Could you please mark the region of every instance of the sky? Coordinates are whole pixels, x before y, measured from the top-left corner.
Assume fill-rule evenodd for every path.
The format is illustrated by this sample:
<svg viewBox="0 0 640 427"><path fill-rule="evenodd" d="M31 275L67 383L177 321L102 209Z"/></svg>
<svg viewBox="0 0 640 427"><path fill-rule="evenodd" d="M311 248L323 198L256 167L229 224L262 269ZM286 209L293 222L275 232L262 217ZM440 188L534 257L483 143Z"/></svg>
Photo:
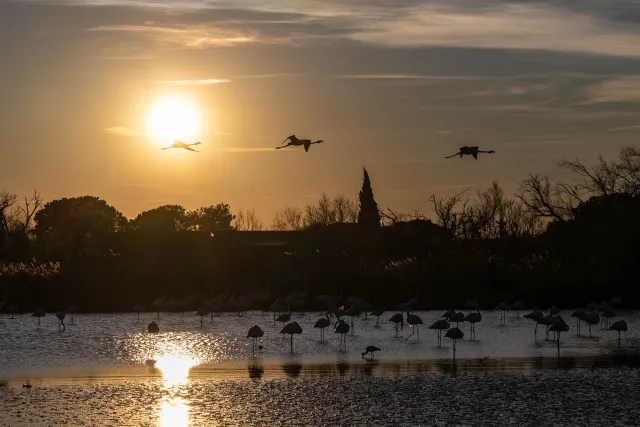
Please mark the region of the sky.
<svg viewBox="0 0 640 427"><path fill-rule="evenodd" d="M224 202L235 210L252 208L268 227L276 211L287 205L303 206L316 200L322 192L358 197L363 166L367 167L379 207L408 212L418 209L428 214L430 195L445 196L468 187L483 188L498 180L511 195L527 173L541 173L560 180L567 176L556 164L564 158L593 163L600 154L613 159L621 146L637 144L640 131L640 0L397 0L0 0L0 189L26 196L36 187L46 200L83 195L100 196L129 217L163 204L180 204L189 209ZM193 138L202 141L197 153L180 150L160 150L163 143L149 136L146 117L159 100L170 94L196 106L203 124ZM290 134L326 142L309 149L273 150ZM465 144L497 151L490 156L443 159Z"/></svg>

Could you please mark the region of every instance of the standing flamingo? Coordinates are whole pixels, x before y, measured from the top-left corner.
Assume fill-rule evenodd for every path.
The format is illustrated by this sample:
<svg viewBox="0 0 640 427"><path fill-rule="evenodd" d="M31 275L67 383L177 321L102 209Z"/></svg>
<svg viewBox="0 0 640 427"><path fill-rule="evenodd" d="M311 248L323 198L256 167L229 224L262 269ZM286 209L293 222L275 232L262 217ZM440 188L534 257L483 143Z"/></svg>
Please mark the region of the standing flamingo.
<svg viewBox="0 0 640 427"><path fill-rule="evenodd" d="M354 325L354 318L358 316L362 313L362 311L358 305L354 304L353 304L345 311L345 315L351 317L351 335L354 335L355 330Z"/></svg>
<svg viewBox="0 0 640 427"><path fill-rule="evenodd" d="M255 354L257 339L264 336L264 332L263 331L259 326L255 325L249 329L247 336L247 338L252 338L252 353Z"/></svg>
<svg viewBox="0 0 640 427"><path fill-rule="evenodd" d="M457 312L449 318L450 323L451 322L455 322L456 323L456 327L459 327L459 323L465 321L465 317L464 313L460 312Z"/></svg>
<svg viewBox="0 0 640 427"><path fill-rule="evenodd" d="M525 318L535 321L534 338L536 342L537 340L537 327L539 323L540 325L544 316L543 312L539 310L534 310L534 311L523 316Z"/></svg>
<svg viewBox="0 0 640 427"><path fill-rule="evenodd" d="M473 310L478 310L479 308L479 304L475 298L471 300L470 300L465 303L464 308L468 309L470 314Z"/></svg>
<svg viewBox="0 0 640 427"><path fill-rule="evenodd" d="M452 309L448 310L440 317L442 317L448 319L449 319L456 314L456 311Z"/></svg>
<svg viewBox="0 0 640 427"><path fill-rule="evenodd" d="M437 340L437 344L439 348L441 345L442 336L442 332L443 330L447 330L450 328L450 324L448 320L446 319L439 319L428 328L430 329L434 329L438 331Z"/></svg>
<svg viewBox="0 0 640 427"><path fill-rule="evenodd" d="M611 319L615 317L616 315L613 309L609 308L602 313L602 317L604 320L604 327L607 328L610 326Z"/></svg>
<svg viewBox="0 0 640 427"><path fill-rule="evenodd" d="M201 317L200 322L202 328L203 326L203 319L205 315L206 317L209 313L208 309L203 305L200 309L196 311L196 315Z"/></svg>
<svg viewBox="0 0 640 427"><path fill-rule="evenodd" d="M413 335L417 332L417 340L419 340L419 325L423 324L423 322L420 317L411 313L409 310L406 311L407 315L407 323L413 330L412 334L411 334L404 339L407 340Z"/></svg>
<svg viewBox="0 0 640 427"><path fill-rule="evenodd" d="M500 320L501 324L502 325L506 324L506 311L508 311L510 307L508 303L506 302L501 302L496 308L496 310L500 310L501 312L501 316Z"/></svg>
<svg viewBox="0 0 640 427"><path fill-rule="evenodd" d="M40 325L40 320L41 318L46 316L46 312L44 310L40 309L36 309L31 316L31 317L35 317L37 318L37 322L38 328Z"/></svg>
<svg viewBox="0 0 640 427"><path fill-rule="evenodd" d="M338 333L341 335L340 342L340 348L341 350L344 343L344 349L346 352L346 339L345 335L349 332L350 328L348 324L343 320L339 319L334 326L334 333Z"/></svg>
<svg viewBox="0 0 640 427"><path fill-rule="evenodd" d="M476 312L469 313L465 318L465 322L466 321L470 323L470 340L474 340L476 336L475 329L475 324L481 321L482 317L479 310L476 310Z"/></svg>
<svg viewBox="0 0 640 427"><path fill-rule="evenodd" d="M382 307L378 307L371 312L370 315L378 317L377 318L376 324L375 326L376 328L380 328L379 320L380 316L384 313L385 309Z"/></svg>
<svg viewBox="0 0 640 427"><path fill-rule="evenodd" d="M610 331L617 331L618 333L618 347L622 346L621 345L621 337L620 339L621 332L627 332L628 328L627 324L625 320L621 320L614 322L609 328Z"/></svg>
<svg viewBox="0 0 640 427"><path fill-rule="evenodd" d="M159 327L155 321L152 321L152 322L148 324L148 332L151 333L159 333Z"/></svg>
<svg viewBox="0 0 640 427"><path fill-rule="evenodd" d="M540 322L542 325L546 326L546 340L549 340L549 335L551 325L552 326L555 315L554 315L550 313L545 316L544 316Z"/></svg>
<svg viewBox="0 0 640 427"><path fill-rule="evenodd" d="M518 300L512 304L510 308L512 311L516 311L516 318L520 318L520 311L524 310L524 306L522 302Z"/></svg>
<svg viewBox="0 0 640 427"><path fill-rule="evenodd" d="M290 345L291 353L293 353L293 335L296 334L300 334L302 333L302 329L298 323L296 322L292 322L285 325L285 327L281 330L280 334L290 334Z"/></svg>
<svg viewBox="0 0 640 427"><path fill-rule="evenodd" d="M453 340L453 358L454 364L455 366L456 354L456 342L458 339L462 339L464 336L463 332L459 329L459 328L456 327L449 329L445 335L445 337L449 338Z"/></svg>
<svg viewBox="0 0 640 427"><path fill-rule="evenodd" d="M403 314L401 313L395 313L389 320L389 321L394 323L395 325L395 336L398 337L398 324L400 324L400 329L402 330L404 325Z"/></svg>
<svg viewBox="0 0 640 427"><path fill-rule="evenodd" d="M572 313L570 317L576 318L576 328L577 332L576 336L580 337L580 332L581 320L583 316L587 313L587 310L583 308L579 308Z"/></svg>
<svg viewBox="0 0 640 427"><path fill-rule="evenodd" d="M331 324L328 311L327 313L326 311L325 316L317 320L314 326L314 328L320 328L321 342L323 342L324 338L324 329L330 326Z"/></svg>
<svg viewBox="0 0 640 427"><path fill-rule="evenodd" d="M589 335L591 338L591 327L592 325L596 325L600 323L600 317L598 313L593 312L589 312L585 314L584 314L582 318L582 320L588 324L589 326Z"/></svg>
<svg viewBox="0 0 640 427"><path fill-rule="evenodd" d="M139 323L140 317L140 313L145 311L145 307L141 304L138 303L134 304L133 309L136 313L137 311L137 320Z"/></svg>
<svg viewBox="0 0 640 427"><path fill-rule="evenodd" d="M59 330L61 330L63 333L66 329L65 324L64 325L64 320L66 316L66 312L64 311L59 311L55 313L55 315L58 320Z"/></svg>
<svg viewBox="0 0 640 427"><path fill-rule="evenodd" d="M556 334L557 348L557 359L560 360L560 336L561 332L567 332L569 329L569 327L561 316L556 316L553 318L553 322L549 330L554 332Z"/></svg>

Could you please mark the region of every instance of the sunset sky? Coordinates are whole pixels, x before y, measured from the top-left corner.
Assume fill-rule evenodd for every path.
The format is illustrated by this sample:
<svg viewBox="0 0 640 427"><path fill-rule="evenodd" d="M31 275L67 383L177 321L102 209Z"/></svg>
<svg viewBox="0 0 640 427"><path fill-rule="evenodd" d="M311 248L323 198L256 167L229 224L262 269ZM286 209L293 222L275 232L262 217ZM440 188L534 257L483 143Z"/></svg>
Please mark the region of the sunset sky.
<svg viewBox="0 0 640 427"><path fill-rule="evenodd" d="M190 209L223 201L236 210L253 207L268 227L275 212L285 205L305 205L324 192L357 196L364 165L369 170L378 204L401 211L430 210L427 201L432 192L442 196L469 186L482 187L497 179L511 194L528 171L562 177L555 163L564 157L594 162L600 152L611 159L621 146L637 144L640 133L640 3L632 0L501 1L497 0L179 0L0 0L0 189L25 195L36 187L46 200L86 194L100 196L129 217L162 204L180 204ZM194 105L203 122L193 139L202 141L197 153L180 150L159 150L165 144L149 134L148 113L166 95ZM326 141L309 149L274 150L289 134ZM477 145L497 152L480 158L443 159L463 145Z"/></svg>

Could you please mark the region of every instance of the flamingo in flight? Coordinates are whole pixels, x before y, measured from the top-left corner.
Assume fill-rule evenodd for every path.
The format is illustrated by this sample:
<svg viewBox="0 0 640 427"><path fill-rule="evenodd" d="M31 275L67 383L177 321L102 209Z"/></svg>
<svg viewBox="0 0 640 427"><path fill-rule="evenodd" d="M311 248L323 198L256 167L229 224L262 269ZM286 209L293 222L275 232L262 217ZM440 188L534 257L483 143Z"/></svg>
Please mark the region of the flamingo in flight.
<svg viewBox="0 0 640 427"><path fill-rule="evenodd" d="M463 157L463 155L470 155L474 157L477 161L478 155L480 153L485 153L492 154L496 152L493 150L485 151L479 150L479 146L462 146L464 147L460 147L459 152L454 154L450 156L444 157L447 158L451 158L457 156Z"/></svg>
<svg viewBox="0 0 640 427"><path fill-rule="evenodd" d="M187 144L179 140L175 140L173 145L166 147L162 148L162 150L164 150L172 148L180 148L185 149L191 151L197 152L198 151L191 148L191 146L199 145L202 143L200 142L196 142L192 144Z"/></svg>
<svg viewBox="0 0 640 427"><path fill-rule="evenodd" d="M323 140L312 141L308 139L298 139L295 135L291 135L284 140L282 144L289 142L288 144L275 147L277 149L285 148L289 146L304 146L306 152L308 152L311 144L323 143Z"/></svg>

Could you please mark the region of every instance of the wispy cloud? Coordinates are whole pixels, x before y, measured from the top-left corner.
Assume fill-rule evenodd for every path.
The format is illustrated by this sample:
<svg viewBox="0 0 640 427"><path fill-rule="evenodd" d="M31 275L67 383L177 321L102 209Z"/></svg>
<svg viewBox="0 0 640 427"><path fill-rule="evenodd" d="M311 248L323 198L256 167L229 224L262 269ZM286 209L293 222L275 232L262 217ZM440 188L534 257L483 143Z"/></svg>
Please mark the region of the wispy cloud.
<svg viewBox="0 0 640 427"><path fill-rule="evenodd" d="M443 135L449 134L455 132L451 130L440 130L442 131L438 131L437 133Z"/></svg>
<svg viewBox="0 0 640 427"><path fill-rule="evenodd" d="M175 80L169 80L161 81L158 83L170 85L185 86L194 86L213 85L232 82L228 79L224 79L211 78L207 79L197 79Z"/></svg>
<svg viewBox="0 0 640 427"><path fill-rule="evenodd" d="M473 76L463 76L441 75L413 74L347 74L343 75L326 76L327 79L360 79L383 80L391 79L392 80L474 80L480 78Z"/></svg>
<svg viewBox="0 0 640 427"><path fill-rule="evenodd" d="M586 90L586 95L589 99L584 103L631 102L640 102L640 76L627 76L606 80L589 86Z"/></svg>
<svg viewBox="0 0 640 427"><path fill-rule="evenodd" d="M615 132L631 130L636 130L636 129L640 130L640 125L634 125L630 126L626 126L609 129L610 132Z"/></svg>
<svg viewBox="0 0 640 427"><path fill-rule="evenodd" d="M117 126L119 127L110 127L105 129L104 128L105 132L122 136L144 136L148 135L145 132L135 131L125 127Z"/></svg>

